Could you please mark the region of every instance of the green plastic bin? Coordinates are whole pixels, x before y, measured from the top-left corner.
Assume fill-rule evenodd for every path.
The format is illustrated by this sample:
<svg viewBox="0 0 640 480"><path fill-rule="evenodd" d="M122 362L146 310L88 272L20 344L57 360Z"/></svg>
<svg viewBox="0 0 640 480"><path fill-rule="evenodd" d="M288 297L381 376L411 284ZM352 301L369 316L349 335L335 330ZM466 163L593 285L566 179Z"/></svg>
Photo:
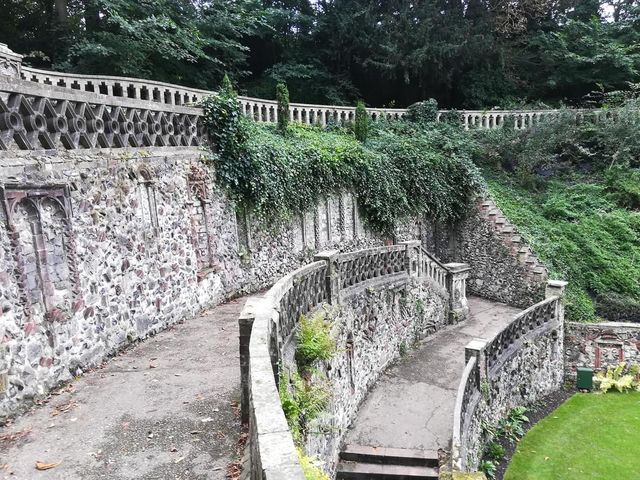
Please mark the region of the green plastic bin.
<svg viewBox="0 0 640 480"><path fill-rule="evenodd" d="M592 390L593 386L593 369L586 367L577 367L577 388L580 390Z"/></svg>

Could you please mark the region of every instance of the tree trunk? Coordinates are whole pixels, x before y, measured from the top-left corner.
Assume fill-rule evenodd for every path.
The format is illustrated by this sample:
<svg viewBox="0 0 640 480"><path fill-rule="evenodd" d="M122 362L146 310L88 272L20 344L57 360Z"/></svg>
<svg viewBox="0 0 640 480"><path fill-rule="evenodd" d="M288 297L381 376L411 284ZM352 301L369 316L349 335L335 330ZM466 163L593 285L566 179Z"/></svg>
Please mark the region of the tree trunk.
<svg viewBox="0 0 640 480"><path fill-rule="evenodd" d="M55 9L58 22L62 24L66 23L68 14L67 9L67 0L55 0Z"/></svg>

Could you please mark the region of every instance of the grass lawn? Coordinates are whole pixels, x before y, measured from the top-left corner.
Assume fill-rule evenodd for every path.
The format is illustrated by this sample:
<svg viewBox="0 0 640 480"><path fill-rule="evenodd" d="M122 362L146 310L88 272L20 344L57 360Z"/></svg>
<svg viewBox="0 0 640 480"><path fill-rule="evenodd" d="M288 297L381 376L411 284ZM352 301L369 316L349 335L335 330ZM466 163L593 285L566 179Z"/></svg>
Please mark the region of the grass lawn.
<svg viewBox="0 0 640 480"><path fill-rule="evenodd" d="M626 394L614 393L602 394L576 394L531 429L521 440L505 474L504 480L640 480L640 391Z"/></svg>

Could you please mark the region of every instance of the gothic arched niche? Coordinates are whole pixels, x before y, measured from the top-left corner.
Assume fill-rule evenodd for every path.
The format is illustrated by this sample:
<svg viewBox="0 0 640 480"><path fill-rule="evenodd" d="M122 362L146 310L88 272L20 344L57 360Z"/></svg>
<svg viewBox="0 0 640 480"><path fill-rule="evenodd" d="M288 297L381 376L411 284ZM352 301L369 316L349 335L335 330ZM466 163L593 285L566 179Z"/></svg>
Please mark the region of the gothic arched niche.
<svg viewBox="0 0 640 480"><path fill-rule="evenodd" d="M27 315L46 315L51 319L61 318L63 312L69 308L74 291L71 284L78 279L72 277L72 272L76 272L74 262L72 233L70 227L70 209L68 191L66 187L8 186L1 190L5 209L5 220L9 231L16 264L16 272Z"/></svg>

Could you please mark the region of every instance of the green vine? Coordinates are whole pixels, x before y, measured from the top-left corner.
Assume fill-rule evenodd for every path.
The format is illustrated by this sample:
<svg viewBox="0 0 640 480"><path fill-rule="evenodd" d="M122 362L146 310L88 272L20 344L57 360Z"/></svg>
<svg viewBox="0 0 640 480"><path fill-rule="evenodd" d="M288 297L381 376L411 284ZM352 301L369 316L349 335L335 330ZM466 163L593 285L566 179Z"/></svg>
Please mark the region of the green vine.
<svg viewBox="0 0 640 480"><path fill-rule="evenodd" d="M319 200L335 192L350 191L357 195L362 217L372 229L389 235L400 221L419 215L427 215L434 219L445 221L460 217L469 202L483 186L481 175L470 159L474 147L473 140L454 127L435 123L426 124L410 122L375 122L370 125L369 139L363 144L343 128L332 128L328 131L321 128L296 124L289 125L286 135L281 135L276 127L253 122L243 117L234 92L224 88L218 96L205 99L203 103L204 119L211 144L211 159L216 169L217 181L240 203L250 208L257 219L273 223L289 220L315 207Z"/></svg>

